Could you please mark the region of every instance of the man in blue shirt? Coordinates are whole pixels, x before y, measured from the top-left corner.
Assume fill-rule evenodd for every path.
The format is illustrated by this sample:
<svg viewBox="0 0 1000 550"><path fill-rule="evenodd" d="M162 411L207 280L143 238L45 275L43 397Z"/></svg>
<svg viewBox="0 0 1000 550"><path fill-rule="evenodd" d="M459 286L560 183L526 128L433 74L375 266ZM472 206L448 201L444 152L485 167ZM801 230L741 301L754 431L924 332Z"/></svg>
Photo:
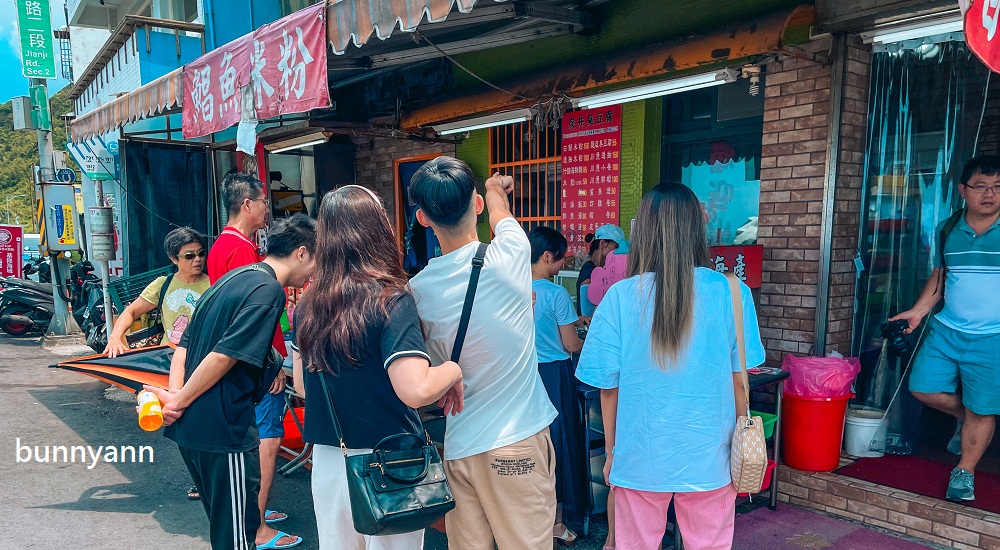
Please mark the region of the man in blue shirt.
<svg viewBox="0 0 1000 550"><path fill-rule="evenodd" d="M963 170L959 191L966 204L964 213L945 238L943 253L935 252L933 270L916 305L889 320L904 319L910 324L907 332L912 332L943 298L943 308L931 321L927 338L915 359L909 386L914 396L925 404L955 417L958 423L955 435L948 446L950 451L962 455L958 465L952 470L946 499L956 501L974 501L974 470L994 436L995 415L1000 414L1000 295L996 291L1000 282L1000 168L1000 156L979 156L968 162Z"/></svg>

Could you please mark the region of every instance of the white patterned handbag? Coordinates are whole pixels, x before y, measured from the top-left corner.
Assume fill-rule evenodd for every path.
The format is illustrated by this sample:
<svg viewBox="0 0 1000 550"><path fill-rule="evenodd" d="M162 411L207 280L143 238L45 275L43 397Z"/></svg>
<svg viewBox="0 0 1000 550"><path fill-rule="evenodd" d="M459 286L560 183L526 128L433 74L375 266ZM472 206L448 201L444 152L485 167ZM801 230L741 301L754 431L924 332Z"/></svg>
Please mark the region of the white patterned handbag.
<svg viewBox="0 0 1000 550"><path fill-rule="evenodd" d="M738 277L731 273L725 273L728 279L732 298L735 322L737 346L741 365L743 390L746 397L747 410L745 415L738 415L736 428L732 437L730 462L732 485L738 493L756 493L761 490L768 461L761 416L751 417L749 406L749 385L746 367L746 354L744 338L743 310Z"/></svg>

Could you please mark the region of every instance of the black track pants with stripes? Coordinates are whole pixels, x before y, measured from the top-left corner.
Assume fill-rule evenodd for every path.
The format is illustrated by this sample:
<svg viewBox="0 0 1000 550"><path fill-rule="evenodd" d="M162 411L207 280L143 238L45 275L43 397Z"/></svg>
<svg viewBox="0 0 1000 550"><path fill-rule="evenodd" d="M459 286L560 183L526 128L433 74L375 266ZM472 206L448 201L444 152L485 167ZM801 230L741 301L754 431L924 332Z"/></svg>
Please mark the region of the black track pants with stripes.
<svg viewBox="0 0 1000 550"><path fill-rule="evenodd" d="M255 535L260 523L260 514L258 506L258 495L260 487L260 467L258 449L240 453L225 453L198 451L180 447L180 452L194 482L201 490L201 500L210 521L210 539L213 550L255 550Z"/></svg>

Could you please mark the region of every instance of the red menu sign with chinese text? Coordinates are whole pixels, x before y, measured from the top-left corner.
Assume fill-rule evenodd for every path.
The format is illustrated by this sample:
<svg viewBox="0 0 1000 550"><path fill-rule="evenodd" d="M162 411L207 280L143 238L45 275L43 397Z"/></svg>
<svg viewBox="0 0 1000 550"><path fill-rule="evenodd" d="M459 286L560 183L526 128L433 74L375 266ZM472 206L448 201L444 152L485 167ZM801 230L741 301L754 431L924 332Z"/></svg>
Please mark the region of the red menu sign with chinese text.
<svg viewBox="0 0 1000 550"><path fill-rule="evenodd" d="M18 278L22 277L23 232L22 226L0 225L0 276Z"/></svg>
<svg viewBox="0 0 1000 550"><path fill-rule="evenodd" d="M761 288L762 279L763 245L745 245L743 246L710 246L710 259L716 271L723 272L733 272L751 289Z"/></svg>
<svg viewBox="0 0 1000 550"><path fill-rule="evenodd" d="M965 39L972 51L994 72L1000 72L1000 33L998 33L998 23L1000 23L1000 4L995 0L974 0L965 13L964 29Z"/></svg>
<svg viewBox="0 0 1000 550"><path fill-rule="evenodd" d="M570 112L564 115L562 123L562 186L561 203L562 231L568 241L570 256L579 250L586 250L585 235L606 224L620 225L619 213L621 139L621 105Z"/></svg>
<svg viewBox="0 0 1000 550"><path fill-rule="evenodd" d="M201 137L230 127L240 122L243 86L253 85L256 119L262 120L289 113L297 113L330 106L327 72L325 3L320 3L262 27L207 54L183 67L184 95L182 113L184 138Z"/></svg>

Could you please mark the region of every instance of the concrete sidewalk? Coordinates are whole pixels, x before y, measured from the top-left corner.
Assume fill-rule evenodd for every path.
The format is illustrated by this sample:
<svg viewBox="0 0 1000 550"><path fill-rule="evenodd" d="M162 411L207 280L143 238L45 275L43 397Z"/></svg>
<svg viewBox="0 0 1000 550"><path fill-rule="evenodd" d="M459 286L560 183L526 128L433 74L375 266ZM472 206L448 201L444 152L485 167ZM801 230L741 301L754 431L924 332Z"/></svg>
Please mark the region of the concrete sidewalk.
<svg viewBox="0 0 1000 550"><path fill-rule="evenodd" d="M147 433L138 428L132 395L86 376L48 367L68 356L93 353L87 348L60 347L52 352L41 348L37 338L13 338L0 334L0 374L6 382L0 386L0 486L7 492L0 502L0 548L53 548L62 547L128 550L147 545L136 540L141 537L160 550L209 548L207 519L200 503L185 499L190 479L174 443L162 437L162 432ZM291 518L274 526L305 538L299 549L318 549L308 470L301 469L287 477L277 476L269 508L287 512ZM787 521L773 521L766 509L739 516L736 547L757 547L740 540L741 531L759 542L771 537L783 540L789 529ZM820 516L810 519L799 514L792 518L809 530L815 525L818 537L799 539L821 545L813 548L841 548L821 542L830 533L858 532L861 528L851 523ZM94 451L103 446L102 459L95 461L92 454L85 461L57 462L38 463L34 458L35 446L40 450L53 446L88 446ZM152 447L153 462L105 462L107 446ZM601 549L606 531L606 517L594 516L589 537L581 536L574 548L584 550ZM446 535L429 528L425 538L425 550L446 550ZM912 543L885 537L881 548L914 548Z"/></svg>

